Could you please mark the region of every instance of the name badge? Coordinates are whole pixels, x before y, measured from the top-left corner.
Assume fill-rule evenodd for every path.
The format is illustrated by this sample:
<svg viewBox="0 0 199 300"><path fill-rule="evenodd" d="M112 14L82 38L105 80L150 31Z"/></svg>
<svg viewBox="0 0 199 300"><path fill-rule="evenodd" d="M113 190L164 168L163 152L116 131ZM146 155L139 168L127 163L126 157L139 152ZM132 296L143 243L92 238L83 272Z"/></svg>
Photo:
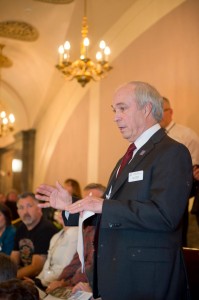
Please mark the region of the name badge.
<svg viewBox="0 0 199 300"><path fill-rule="evenodd" d="M135 172L133 172L129 173L128 180L128 182L131 182L143 180L143 170Z"/></svg>

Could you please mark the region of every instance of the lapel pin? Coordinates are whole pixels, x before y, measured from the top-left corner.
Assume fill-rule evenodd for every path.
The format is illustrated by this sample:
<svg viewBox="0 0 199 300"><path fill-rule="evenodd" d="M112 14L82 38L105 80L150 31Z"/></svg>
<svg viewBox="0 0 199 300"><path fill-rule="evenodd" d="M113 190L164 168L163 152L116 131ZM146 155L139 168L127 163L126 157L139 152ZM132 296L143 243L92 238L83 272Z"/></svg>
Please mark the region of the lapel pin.
<svg viewBox="0 0 199 300"><path fill-rule="evenodd" d="M142 156L145 154L146 150L142 150L139 155Z"/></svg>

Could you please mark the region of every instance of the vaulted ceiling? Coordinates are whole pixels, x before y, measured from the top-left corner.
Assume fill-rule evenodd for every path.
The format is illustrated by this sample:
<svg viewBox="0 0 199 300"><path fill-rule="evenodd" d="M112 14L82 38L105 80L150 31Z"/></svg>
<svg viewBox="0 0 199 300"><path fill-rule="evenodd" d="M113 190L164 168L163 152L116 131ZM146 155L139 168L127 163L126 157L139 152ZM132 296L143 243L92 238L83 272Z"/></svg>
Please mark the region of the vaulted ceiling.
<svg viewBox="0 0 199 300"><path fill-rule="evenodd" d="M63 84L63 78L55 66L58 60L58 48L67 38L71 43L71 53L72 59L78 58L80 52L81 30L82 19L84 12L84 0L0 0L0 44L6 45L3 49L3 55L12 60L12 66L7 68L1 68L0 100L7 110L15 113L16 119L16 127L15 132L32 128L36 128L37 124L53 98L53 94L57 93L61 84ZM125 13L135 0L87 0L86 11L88 19L89 31L89 35L91 46L90 52L93 56L97 49L98 43L106 33L122 14ZM0 147L10 141L5 139L0 141Z"/></svg>

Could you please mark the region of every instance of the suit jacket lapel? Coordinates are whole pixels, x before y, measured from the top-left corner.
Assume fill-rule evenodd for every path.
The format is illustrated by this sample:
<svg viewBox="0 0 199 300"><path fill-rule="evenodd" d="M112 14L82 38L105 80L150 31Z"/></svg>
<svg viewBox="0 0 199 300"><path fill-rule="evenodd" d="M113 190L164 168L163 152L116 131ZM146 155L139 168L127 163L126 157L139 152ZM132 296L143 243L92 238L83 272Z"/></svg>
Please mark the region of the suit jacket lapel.
<svg viewBox="0 0 199 300"><path fill-rule="evenodd" d="M154 148L154 144L158 143L166 134L164 131L165 130L160 129L148 140L146 144L143 145L137 152L130 163L126 165L118 178L113 183L113 178L109 183L110 187L112 183L112 190L111 195L111 199L125 181L128 180L128 175L129 173L134 171L135 169L148 154ZM114 169L115 172L113 173L116 173L115 169L116 169L116 171L119 166L119 164L117 164L117 168Z"/></svg>

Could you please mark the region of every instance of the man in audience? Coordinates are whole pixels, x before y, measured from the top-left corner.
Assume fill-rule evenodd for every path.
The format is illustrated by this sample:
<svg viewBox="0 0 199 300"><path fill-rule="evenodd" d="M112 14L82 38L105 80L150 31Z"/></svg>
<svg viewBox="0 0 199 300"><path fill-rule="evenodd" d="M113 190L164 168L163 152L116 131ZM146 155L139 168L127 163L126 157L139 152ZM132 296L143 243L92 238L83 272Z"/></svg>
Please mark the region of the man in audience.
<svg viewBox="0 0 199 300"><path fill-rule="evenodd" d="M47 256L47 252L49 247L49 243L52 236L57 232L57 228L49 221L44 219L42 216L42 210L38 206L38 201L35 197L33 193L26 192L20 195L17 204L18 212L21 219L22 223L19 227L16 232L14 248L11 254L11 258L18 266L17 278L21 279L25 276L33 278L41 272Z"/></svg>
<svg viewBox="0 0 199 300"><path fill-rule="evenodd" d="M168 135L169 136L175 140L183 144L188 148L191 155L192 160L193 170L195 170L199 164L199 138L197 134L191 129L175 122L173 119L173 110L171 106L170 101L165 97L163 97L163 117L160 123L161 127L163 127ZM189 221L188 206L189 202L188 204L184 214L183 221L182 240L182 244L185 248L188 245L187 242L188 225ZM191 194L190 196L195 196ZM191 190L194 191L195 189ZM199 183L194 183L197 184Z"/></svg>

